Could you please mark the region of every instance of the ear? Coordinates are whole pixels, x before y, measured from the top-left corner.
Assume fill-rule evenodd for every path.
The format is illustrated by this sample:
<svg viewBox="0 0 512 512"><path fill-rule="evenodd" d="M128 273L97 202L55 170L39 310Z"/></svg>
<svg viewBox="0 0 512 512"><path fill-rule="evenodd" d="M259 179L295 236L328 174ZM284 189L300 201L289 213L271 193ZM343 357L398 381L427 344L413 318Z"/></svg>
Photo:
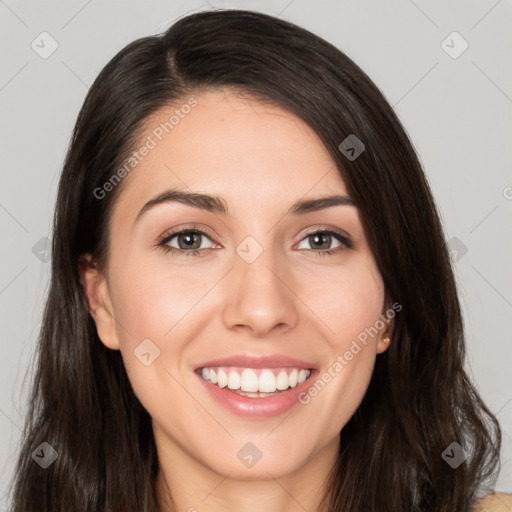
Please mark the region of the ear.
<svg viewBox="0 0 512 512"><path fill-rule="evenodd" d="M80 259L79 268L79 272L82 285L86 294L90 313L96 324L98 335L103 344L109 348L117 351L120 347L117 334L113 308L108 289L108 283L103 273L99 271L96 264L90 255L85 255Z"/></svg>
<svg viewBox="0 0 512 512"><path fill-rule="evenodd" d="M385 325L380 331L378 336L377 353L382 353L386 351L389 347L392 342L392 339L394 327L394 319L396 312L394 308L389 306L382 312L381 318ZM386 304L390 304L390 301L386 301Z"/></svg>

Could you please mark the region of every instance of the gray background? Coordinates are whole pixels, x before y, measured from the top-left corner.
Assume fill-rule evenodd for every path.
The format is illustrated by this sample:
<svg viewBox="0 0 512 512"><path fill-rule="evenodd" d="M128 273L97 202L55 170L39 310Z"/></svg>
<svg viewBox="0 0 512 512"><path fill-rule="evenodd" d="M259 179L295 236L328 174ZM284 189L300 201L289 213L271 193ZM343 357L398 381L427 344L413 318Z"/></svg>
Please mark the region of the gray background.
<svg viewBox="0 0 512 512"><path fill-rule="evenodd" d="M300 0L268 1L152 2L89 1L27 2L0 0L1 81L0 94L2 136L0 204L2 243L0 272L1 342L0 377L0 509L8 506L7 494L24 415L33 352L49 277L49 266L37 243L49 234L58 177L74 122L88 87L108 60L126 44L139 37L159 32L186 13L214 8L248 8L281 16L320 35L344 51L370 75L396 109L421 158L440 209L447 237L451 242L467 330L468 352L467 367L487 403L503 423L504 437L502 467L497 490L512 492L512 390L510 372L512 364L512 276L511 267L512 157L511 142L512 100L511 33L512 5L510 1L340 1L308 2ZM455 30L470 44L458 58L451 57L440 44ZM56 51L45 60L30 47L33 40L42 47L40 35L45 30L59 43ZM445 44L452 54L462 48L462 41L450 37ZM31 251L36 244L38 256ZM51 43L45 39L46 51Z"/></svg>

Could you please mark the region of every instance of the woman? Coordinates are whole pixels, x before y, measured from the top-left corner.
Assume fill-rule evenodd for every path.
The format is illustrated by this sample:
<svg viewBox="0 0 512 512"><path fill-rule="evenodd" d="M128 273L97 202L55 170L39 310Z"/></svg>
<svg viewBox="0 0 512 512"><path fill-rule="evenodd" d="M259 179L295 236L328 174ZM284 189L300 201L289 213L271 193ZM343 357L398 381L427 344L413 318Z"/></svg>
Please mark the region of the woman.
<svg viewBox="0 0 512 512"><path fill-rule="evenodd" d="M480 398L464 371L464 338L460 307L441 225L429 187L409 139L389 104L371 80L341 51L302 28L260 13L236 10L198 13L181 19L162 35L140 39L127 46L106 65L91 88L78 118L60 181L54 224L52 278L40 339L38 368L14 490L14 511L169 511L174 510L459 511L478 510L477 499L488 492L498 461L501 437L498 422Z"/></svg>

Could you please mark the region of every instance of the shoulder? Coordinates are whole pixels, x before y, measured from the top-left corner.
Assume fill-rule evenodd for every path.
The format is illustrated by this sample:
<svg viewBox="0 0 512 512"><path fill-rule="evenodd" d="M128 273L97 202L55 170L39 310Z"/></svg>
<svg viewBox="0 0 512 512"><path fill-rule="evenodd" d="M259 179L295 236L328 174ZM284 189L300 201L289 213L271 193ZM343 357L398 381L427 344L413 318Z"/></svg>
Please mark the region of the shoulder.
<svg viewBox="0 0 512 512"><path fill-rule="evenodd" d="M471 512L512 512L512 494L498 493L496 494L491 494L480 500L472 507Z"/></svg>

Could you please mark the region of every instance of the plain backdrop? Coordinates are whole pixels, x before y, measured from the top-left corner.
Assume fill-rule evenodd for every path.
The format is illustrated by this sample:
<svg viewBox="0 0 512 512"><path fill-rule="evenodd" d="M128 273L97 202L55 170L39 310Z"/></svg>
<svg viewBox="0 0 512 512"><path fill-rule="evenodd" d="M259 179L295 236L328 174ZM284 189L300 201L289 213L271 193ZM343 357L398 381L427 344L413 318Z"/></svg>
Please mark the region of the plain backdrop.
<svg viewBox="0 0 512 512"><path fill-rule="evenodd" d="M487 405L499 416L504 434L501 472L496 489L512 493L512 270L511 216L512 210L512 29L512 5L510 1L433 1L429 0L371 1L189 1L31 1L1 0L0 5L0 93L2 150L1 155L0 220L2 245L0 271L1 342L0 373L0 509L6 508L31 376L31 364L49 277L49 264L45 255L45 238L51 237L51 220L59 174L76 117L88 88L101 69L119 50L134 39L163 31L176 19L188 13L211 9L243 8L274 14L311 30L341 49L367 72L395 108L417 150L435 195L452 252L465 319L468 350L467 367Z"/></svg>

